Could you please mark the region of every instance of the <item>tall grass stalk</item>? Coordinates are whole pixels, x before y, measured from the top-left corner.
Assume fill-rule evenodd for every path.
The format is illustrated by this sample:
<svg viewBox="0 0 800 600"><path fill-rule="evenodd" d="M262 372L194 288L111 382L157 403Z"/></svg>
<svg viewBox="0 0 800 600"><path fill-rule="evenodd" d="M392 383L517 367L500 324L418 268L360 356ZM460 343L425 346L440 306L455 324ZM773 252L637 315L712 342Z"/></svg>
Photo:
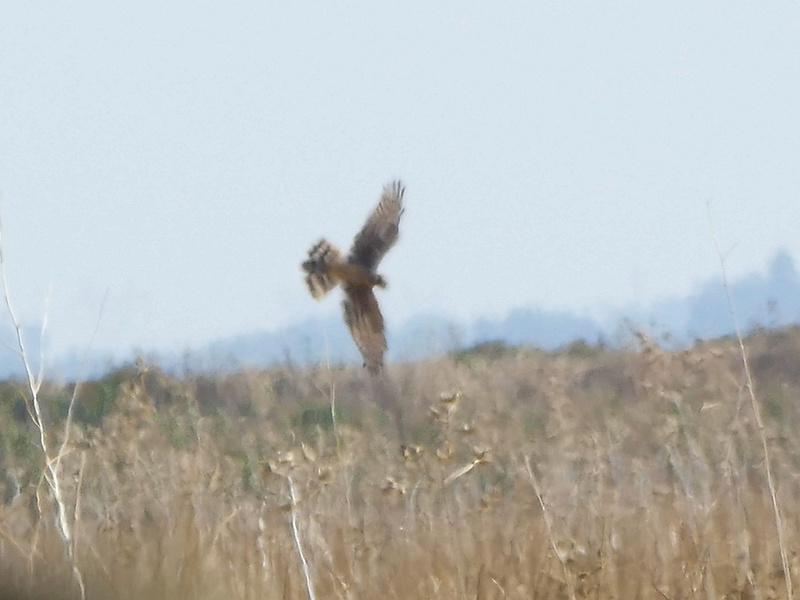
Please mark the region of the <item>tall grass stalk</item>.
<svg viewBox="0 0 800 600"><path fill-rule="evenodd" d="M776 488L773 476L772 463L764 425L761 415L760 405L755 392L755 387L744 342L729 287L725 262L725 257L722 252L713 225L710 203L707 203L708 216L711 233L720 264L723 285L725 292L728 307L733 323L746 379L748 394L759 434L764 456L764 462L767 481L772 504L774 523L776 529L786 592L788 599L793 599L793 588L780 509L777 499Z"/></svg>

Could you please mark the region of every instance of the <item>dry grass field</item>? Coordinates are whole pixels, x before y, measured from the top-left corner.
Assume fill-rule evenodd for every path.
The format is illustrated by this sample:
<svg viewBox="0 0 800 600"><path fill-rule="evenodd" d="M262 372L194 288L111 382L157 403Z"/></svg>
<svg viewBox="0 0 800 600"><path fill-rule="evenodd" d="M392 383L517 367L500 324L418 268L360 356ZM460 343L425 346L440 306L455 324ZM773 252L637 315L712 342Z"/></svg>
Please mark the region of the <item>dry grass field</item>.
<svg viewBox="0 0 800 600"><path fill-rule="evenodd" d="M626 350L600 349L577 343L555 353L491 344L421 363L388 365L384 378L374 381L356 367L279 368L226 374L167 376L151 368L124 368L80 389L70 441L60 464L62 492L73 538L74 560L89 599L377 599L613 599L786 599L788 580L800 588L800 328L753 333L746 339L782 530L779 538L763 447L736 340L705 341L686 351L667 352L644 338ZM27 413L20 383L0 383L0 597L79 599L79 588L55 520L56 510L44 481L39 437ZM51 444L59 443L72 387L45 383L41 396ZM789 568L788 578L782 570L781 545Z"/></svg>

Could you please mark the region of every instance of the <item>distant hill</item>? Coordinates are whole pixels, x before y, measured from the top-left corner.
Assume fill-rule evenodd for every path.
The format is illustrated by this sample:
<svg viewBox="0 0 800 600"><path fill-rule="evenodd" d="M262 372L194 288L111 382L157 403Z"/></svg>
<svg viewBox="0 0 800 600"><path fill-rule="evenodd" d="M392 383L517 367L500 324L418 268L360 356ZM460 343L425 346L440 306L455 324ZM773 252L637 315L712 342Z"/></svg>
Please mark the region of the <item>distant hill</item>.
<svg viewBox="0 0 800 600"><path fill-rule="evenodd" d="M721 276L699 284L693 293L684 298L672 298L659 300L647 309L620 311L615 314L617 321L623 318L649 329L670 333L676 343L684 344L696 339L714 338L730 334L734 328ZM746 331L757 327L775 327L800 323L800 279L793 259L786 251L779 251L770 262L765 274L753 273L737 281L729 282L729 289L740 328Z"/></svg>
<svg viewBox="0 0 800 600"><path fill-rule="evenodd" d="M499 318L480 318L467 324L441 315L419 315L388 330L389 360L411 360L495 340L512 345L529 345L552 350L579 339L591 343L615 338L621 328L643 328L655 334L669 333L675 345L687 344L698 338L713 338L730 334L734 327L720 276L698 284L689 297L660 299L645 309L619 308L601 320L571 313L531 308L518 308ZM308 320L278 330L260 331L221 339L209 344L181 352L151 352L147 357L169 371L229 369L244 366L266 366L278 363L310 364L327 360L334 362L358 362L360 358L340 316L336 314ZM800 277L792 257L782 250L771 261L765 273L754 273L729 284L740 326L746 330L756 327L776 327L800 322ZM76 377L85 359L82 355L73 353L53 358L49 372L65 378ZM20 359L11 351L0 351L0 379L22 374ZM90 376L101 375L117 362L104 354L90 354L84 371ZM32 356L38 356L38 330L33 326L24 331ZM14 348L13 333L8 326L0 335L0 342Z"/></svg>

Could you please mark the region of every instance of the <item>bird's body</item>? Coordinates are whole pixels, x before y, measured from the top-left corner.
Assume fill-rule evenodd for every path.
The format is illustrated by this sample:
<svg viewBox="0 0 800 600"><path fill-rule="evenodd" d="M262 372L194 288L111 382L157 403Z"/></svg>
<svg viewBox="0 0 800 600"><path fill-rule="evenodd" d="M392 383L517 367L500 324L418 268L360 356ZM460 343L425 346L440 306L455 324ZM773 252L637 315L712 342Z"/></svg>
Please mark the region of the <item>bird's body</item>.
<svg viewBox="0 0 800 600"><path fill-rule="evenodd" d="M316 276L323 276L329 278L334 284L334 288L336 283L346 283L354 286L365 287L381 286L382 280L379 276L375 276L361 266L340 259L313 265L307 260L304 266L308 272L307 279ZM330 288L322 292L316 291L328 286L325 284L312 287L309 283L312 295L316 298L321 298Z"/></svg>
<svg viewBox="0 0 800 600"><path fill-rule="evenodd" d="M350 255L345 259L337 249L324 239L313 246L309 252L309 258L302 264L310 294L318 300L339 283L346 294L343 304L345 321L355 342L364 358L364 364L371 373L377 373L381 368L386 347L383 319L372 287L386 287L386 282L376 271L379 262L397 240L399 220L403 210L404 187L399 181L385 186L380 202L356 237Z"/></svg>

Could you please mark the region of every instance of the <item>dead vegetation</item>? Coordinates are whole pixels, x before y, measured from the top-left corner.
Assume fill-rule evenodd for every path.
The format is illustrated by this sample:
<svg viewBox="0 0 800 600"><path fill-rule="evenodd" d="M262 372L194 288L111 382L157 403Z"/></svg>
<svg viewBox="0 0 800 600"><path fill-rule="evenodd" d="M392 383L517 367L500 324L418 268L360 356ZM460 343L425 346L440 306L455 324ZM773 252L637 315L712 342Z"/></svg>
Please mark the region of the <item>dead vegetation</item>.
<svg viewBox="0 0 800 600"><path fill-rule="evenodd" d="M61 459L63 504L69 510L75 566L80 570L88 598L533 598L688 598L785 598L785 581L763 455L736 340L705 341L686 351L668 352L642 335L634 348L623 351L574 344L557 353L491 345L418 364L389 365L386 380L378 387L359 369L349 367L283 368L213 376L192 374L172 378L151 367L126 368L85 386L76 400L70 442ZM0 388L0 597L78 598L80 594L56 524L57 511L42 475L45 465L23 399L25 387L6 381ZM800 329L754 333L746 341L766 435L792 580L800 580L800 481ZM73 387L44 382L39 393L50 444L57 448ZM401 419L402 447L394 424Z"/></svg>

